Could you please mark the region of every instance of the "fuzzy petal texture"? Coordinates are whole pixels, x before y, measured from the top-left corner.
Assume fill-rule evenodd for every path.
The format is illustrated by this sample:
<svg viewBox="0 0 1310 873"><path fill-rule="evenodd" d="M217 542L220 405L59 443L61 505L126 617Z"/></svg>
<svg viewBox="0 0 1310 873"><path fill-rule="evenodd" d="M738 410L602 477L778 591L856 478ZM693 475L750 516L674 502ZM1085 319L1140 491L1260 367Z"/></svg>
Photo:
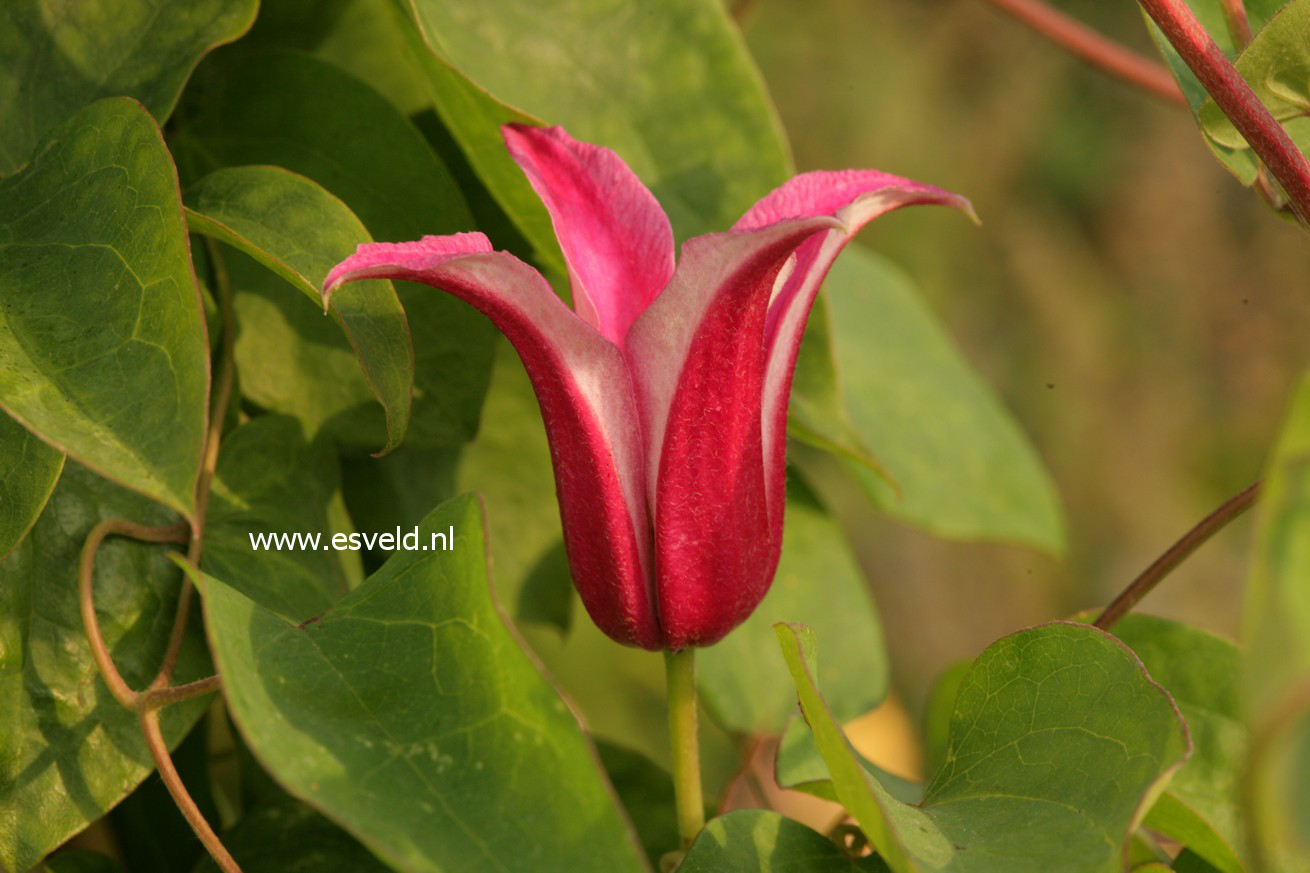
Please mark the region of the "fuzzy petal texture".
<svg viewBox="0 0 1310 873"><path fill-rule="evenodd" d="M415 243L361 245L356 254L333 269L325 284L325 297L343 282L364 278L399 279L426 283L467 301L490 318L516 349L534 386L550 445L567 554L578 591L591 617L605 633L618 641L654 650L663 647L653 595L648 513L644 493L642 444L634 389L620 350L577 317L558 298L537 271L508 253L493 252L482 234L461 234L449 237L427 237Z"/></svg>
<svg viewBox="0 0 1310 873"><path fill-rule="evenodd" d="M759 230L697 237L683 246L681 262L670 285L633 326L628 338L627 355L638 393L647 450L646 475L653 508L657 599L666 648L713 644L748 616L769 588L778 557L778 543L770 542L761 425L766 362L764 335L770 295L781 268L800 244L815 235L841 226L832 218L782 222Z"/></svg>
<svg viewBox="0 0 1310 873"><path fill-rule="evenodd" d="M574 307L578 315L621 349L632 321L658 296L674 272L673 234L667 217L658 202L622 159L610 149L576 141L558 127L545 128L508 124L502 131L510 152L547 208L569 270Z"/></svg>

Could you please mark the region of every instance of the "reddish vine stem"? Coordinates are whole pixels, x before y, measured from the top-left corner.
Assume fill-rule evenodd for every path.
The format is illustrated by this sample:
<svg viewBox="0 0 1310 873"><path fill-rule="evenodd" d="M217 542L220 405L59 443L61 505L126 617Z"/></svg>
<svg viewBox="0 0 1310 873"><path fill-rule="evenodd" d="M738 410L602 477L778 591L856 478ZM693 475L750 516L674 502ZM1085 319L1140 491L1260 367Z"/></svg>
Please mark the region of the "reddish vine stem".
<svg viewBox="0 0 1310 873"><path fill-rule="evenodd" d="M99 549L105 538L111 535L125 536L144 542L185 544L187 528L186 522L163 528L151 528L121 519L108 519L94 526L82 547L79 565L79 604L85 633L98 669L112 695L124 708L135 709L139 704L142 694L130 688L116 668L103 636L95 610L94 599L94 563Z"/></svg>
<svg viewBox="0 0 1310 873"><path fill-rule="evenodd" d="M1171 572L1212 536L1251 507L1258 498L1262 483L1258 481L1227 501L1202 520L1149 566L1121 592L1101 614L1093 624L1101 630L1108 630L1133 608Z"/></svg>
<svg viewBox="0 0 1310 873"><path fill-rule="evenodd" d="M1289 205L1305 225L1310 226L1310 163L1199 22L1184 0L1138 0L1220 108L1242 134L1252 149L1282 186L1289 199Z"/></svg>
<svg viewBox="0 0 1310 873"><path fill-rule="evenodd" d="M222 322L219 356L219 370L201 467L196 486L195 514L187 557L189 563L198 570L203 546L203 533L212 479L216 468L223 427L234 381L234 359L235 323L229 278L217 244L207 237L206 244L214 270L216 295ZM152 691L167 688L176 666L189 617L194 590L189 578L184 576L170 636L161 668L150 687Z"/></svg>
<svg viewBox="0 0 1310 873"><path fill-rule="evenodd" d="M1236 50L1240 52L1251 42L1253 35L1243 0L1222 0L1221 4L1227 27L1235 45Z"/></svg>
<svg viewBox="0 0 1310 873"><path fill-rule="evenodd" d="M1145 57L1108 38L1075 19L1037 0L989 0L993 5L1010 14L1043 36L1094 66L1128 83L1177 105L1186 106L1186 101L1175 80L1164 66Z"/></svg>
<svg viewBox="0 0 1310 873"><path fill-rule="evenodd" d="M142 708L139 712L139 721L149 749L164 783L179 809L220 869L225 873L241 873L240 868L208 823L184 785L172 761L159 725L157 710Z"/></svg>

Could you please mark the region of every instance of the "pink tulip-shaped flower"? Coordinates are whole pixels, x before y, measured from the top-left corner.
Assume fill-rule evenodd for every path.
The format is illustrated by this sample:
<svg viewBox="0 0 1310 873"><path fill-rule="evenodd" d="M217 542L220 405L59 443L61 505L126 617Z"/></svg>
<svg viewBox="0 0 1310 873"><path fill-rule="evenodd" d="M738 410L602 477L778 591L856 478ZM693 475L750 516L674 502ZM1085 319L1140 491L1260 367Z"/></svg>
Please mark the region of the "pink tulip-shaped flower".
<svg viewBox="0 0 1310 873"><path fill-rule="evenodd" d="M779 559L785 494L785 431L789 391L802 332L820 283L842 247L869 220L901 206L930 203L970 210L966 200L943 190L874 171L812 172L796 177L761 200L729 231L687 240L675 270L672 231L663 209L627 165L609 149L575 141L561 129L511 125L503 129L507 147L548 209L569 271L574 311L568 309L537 271L509 253L494 251L483 233L428 236L416 242L367 244L332 270L325 282L324 297L345 282L373 277L423 282L465 300L489 317L515 347L532 382L549 438L567 555L576 586L592 619L613 640L645 648L676 650L715 643L749 616L768 590Z"/></svg>

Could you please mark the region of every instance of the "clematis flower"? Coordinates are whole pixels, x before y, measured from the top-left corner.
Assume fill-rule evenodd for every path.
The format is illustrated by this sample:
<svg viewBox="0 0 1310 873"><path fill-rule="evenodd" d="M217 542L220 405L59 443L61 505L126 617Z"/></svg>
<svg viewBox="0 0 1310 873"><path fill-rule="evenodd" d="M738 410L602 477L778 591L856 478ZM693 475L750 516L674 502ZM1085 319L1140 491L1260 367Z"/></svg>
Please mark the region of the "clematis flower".
<svg viewBox="0 0 1310 873"><path fill-rule="evenodd" d="M549 440L567 555L576 587L593 621L615 641L644 648L678 650L715 643L749 616L770 587L780 554L785 496L785 434L789 390L803 328L821 282L840 250L861 227L880 214L912 204L943 204L970 211L966 199L936 188L875 171L811 172L796 177L757 202L728 232L695 237L684 244L676 268L671 224L652 194L614 151L574 140L563 129L510 125L502 129L506 145L548 210L568 268L574 309L570 311L536 270L507 252L496 252L481 232L427 237L415 242L366 244L331 271L325 282L324 300L343 283L372 277L423 282L465 300L485 314L516 348L534 388Z"/></svg>

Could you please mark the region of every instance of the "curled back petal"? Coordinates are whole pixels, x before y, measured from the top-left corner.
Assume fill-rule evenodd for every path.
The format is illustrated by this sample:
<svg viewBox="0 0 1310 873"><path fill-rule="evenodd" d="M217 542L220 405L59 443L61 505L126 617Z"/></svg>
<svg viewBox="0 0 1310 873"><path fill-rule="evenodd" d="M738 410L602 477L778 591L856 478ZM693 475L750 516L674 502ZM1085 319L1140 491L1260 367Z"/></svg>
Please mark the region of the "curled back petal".
<svg viewBox="0 0 1310 873"><path fill-rule="evenodd" d="M840 225L830 217L778 223L756 231L697 237L684 245L677 271L663 294L638 318L628 336L626 353L638 396L647 451L647 489L653 497L656 592L665 645L671 649L714 643L748 616L767 590L777 563L779 542L772 542L766 504L761 427L766 358L764 336L770 294L782 266L804 240Z"/></svg>
<svg viewBox="0 0 1310 873"><path fill-rule="evenodd" d="M520 166L548 210L570 273L574 308L583 319L621 349L632 322L665 287L674 270L673 238L669 220L652 194L613 150L573 140L563 129L507 124L502 131L511 155Z"/></svg>
<svg viewBox="0 0 1310 873"><path fill-rule="evenodd" d="M580 596L596 624L617 641L652 649L662 647L654 600L643 475L643 452L634 389L620 350L567 309L536 270L506 252L493 252L484 235L471 233L397 244L366 244L330 273L325 283L325 299L343 282L366 278L400 279L425 283L465 300L489 317L516 349L530 378L540 406L550 446L568 558Z"/></svg>
<svg viewBox="0 0 1310 873"><path fill-rule="evenodd" d="M849 170L834 172L819 171L799 175L761 199L734 225L734 229L752 229L802 217L828 215L837 218L844 226L808 240L798 250L790 271L776 287L769 307L765 337L767 364L765 379L763 418L763 442L770 521L780 534L784 501L786 421L792 376L804 327L820 285L838 254L860 229L875 218L906 205L932 204L952 206L974 216L967 199L942 189L876 171Z"/></svg>

